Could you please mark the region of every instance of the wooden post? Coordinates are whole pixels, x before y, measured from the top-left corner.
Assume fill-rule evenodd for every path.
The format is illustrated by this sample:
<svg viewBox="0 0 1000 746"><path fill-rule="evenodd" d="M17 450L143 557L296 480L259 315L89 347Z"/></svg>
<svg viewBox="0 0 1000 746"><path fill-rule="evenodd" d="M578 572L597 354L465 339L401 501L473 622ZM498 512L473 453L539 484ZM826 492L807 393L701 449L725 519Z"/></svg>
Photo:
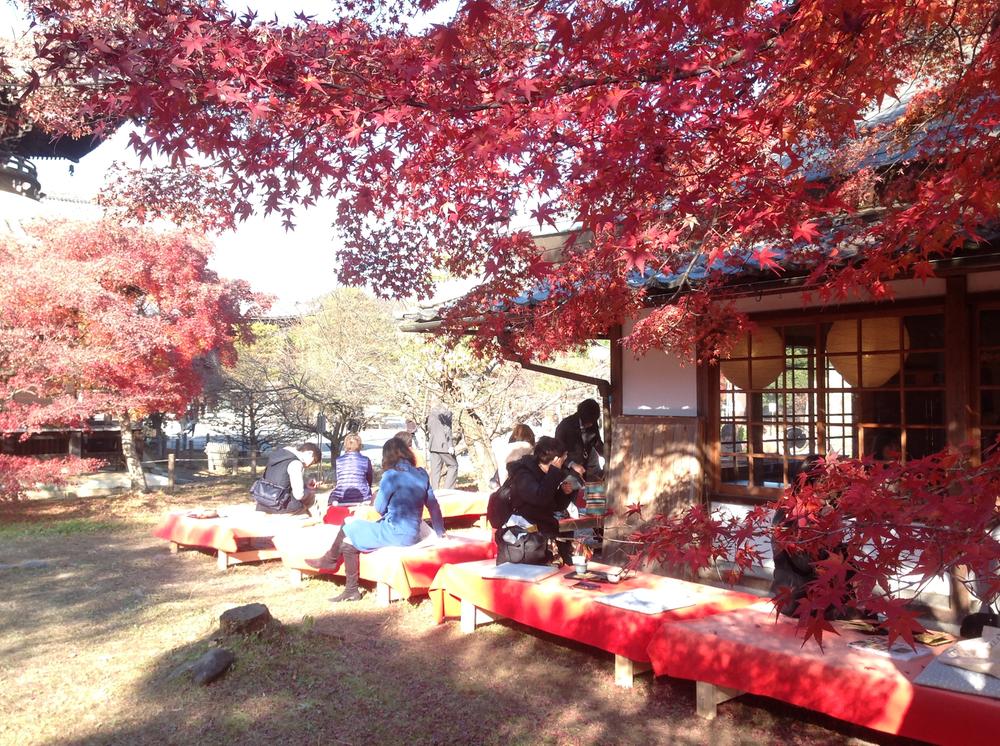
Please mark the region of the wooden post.
<svg viewBox="0 0 1000 746"><path fill-rule="evenodd" d="M217 568L222 571L227 571L229 564L229 555L225 552L221 550L217 550Z"/></svg>
<svg viewBox="0 0 1000 746"><path fill-rule="evenodd" d="M392 601L396 600L400 597L395 594L391 586L383 582L377 582L375 591L376 601L376 605L385 607L390 605Z"/></svg>
<svg viewBox="0 0 1000 746"><path fill-rule="evenodd" d="M179 545L175 542L170 542L169 549L171 554L177 554L179 550Z"/></svg>
<svg viewBox="0 0 1000 746"><path fill-rule="evenodd" d="M258 451L252 448L250 456L251 472L251 476L256 479L257 475L258 466L257 465Z"/></svg>
<svg viewBox="0 0 1000 746"><path fill-rule="evenodd" d="M498 618L478 608L472 603L462 599L460 607L460 631L464 634L469 634L475 631L477 627L494 621Z"/></svg>
<svg viewBox="0 0 1000 746"><path fill-rule="evenodd" d="M175 463L176 457L174 453L170 453L168 456L168 492L173 492L175 487Z"/></svg>
<svg viewBox="0 0 1000 746"><path fill-rule="evenodd" d="M633 687L634 676L645 671L650 670L651 666L648 662L637 662L620 655L615 655L615 684L620 687L629 689Z"/></svg>
<svg viewBox="0 0 1000 746"><path fill-rule="evenodd" d="M710 683L699 681L696 685L696 709L697 715L705 719L712 720L717 716L717 705L725 702L743 693L738 690L714 685Z"/></svg>
<svg viewBox="0 0 1000 746"><path fill-rule="evenodd" d="M948 446L961 447L969 441L972 434L970 413L972 376L971 333L972 320L969 310L966 275L947 276L944 314L945 336L945 357L949 362L945 379L945 420ZM964 582L968 576L968 569L960 566L949 573L951 606L958 618L970 613L972 605L972 596Z"/></svg>

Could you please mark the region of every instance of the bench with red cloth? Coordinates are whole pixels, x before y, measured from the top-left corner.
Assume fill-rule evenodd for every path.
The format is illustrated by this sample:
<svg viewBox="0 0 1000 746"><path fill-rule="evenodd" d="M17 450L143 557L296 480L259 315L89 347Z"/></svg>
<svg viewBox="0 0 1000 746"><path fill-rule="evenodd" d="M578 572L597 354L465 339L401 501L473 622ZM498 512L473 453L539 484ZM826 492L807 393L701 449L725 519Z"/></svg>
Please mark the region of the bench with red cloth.
<svg viewBox="0 0 1000 746"><path fill-rule="evenodd" d="M448 534L444 539L431 538L409 547L388 547L360 554L360 578L376 584L377 601L384 604L399 599L425 595L433 579L443 565L496 557L496 548L491 536L482 532L471 532L465 535ZM293 583L298 584L305 575L332 575L344 577L343 563L335 567L317 566L335 539L340 526L318 525L301 528L291 528L274 536L274 543Z"/></svg>
<svg viewBox="0 0 1000 746"><path fill-rule="evenodd" d="M645 573L636 573L616 584L601 584L595 591L572 587L579 581L565 577L573 568L562 568L556 574L536 582L481 577L482 572L492 562L472 562L443 566L429 589L439 623L449 617L461 617L463 632L471 632L481 623L504 617L541 631L596 647L615 654L616 684L631 688L634 674L649 668L647 645L665 621L697 618L747 606L761 600L756 596ZM697 595L697 603L653 615L596 603L597 596L634 589L650 589L667 594L679 592Z"/></svg>
<svg viewBox="0 0 1000 746"><path fill-rule="evenodd" d="M795 619L777 618L769 603L706 618L665 623L653 637L647 649L655 674L695 680L698 714L711 719L718 704L746 692L777 699L882 732L940 744L986 743L1000 732L1000 700L923 686L912 681L948 645L929 648L933 654L907 660L898 660L855 649L848 643L867 637L859 632L839 627L840 635L824 634L822 650L813 640L804 644Z"/></svg>
<svg viewBox="0 0 1000 746"><path fill-rule="evenodd" d="M217 551L217 566L225 571L230 565L246 562L275 559L279 556L271 541L275 533L291 526L304 526L316 521L305 516L269 515L255 510L255 505L251 503L219 507L215 509L198 509L175 511L168 514L153 531L154 536L169 541L171 552L175 553L181 548L191 548Z"/></svg>

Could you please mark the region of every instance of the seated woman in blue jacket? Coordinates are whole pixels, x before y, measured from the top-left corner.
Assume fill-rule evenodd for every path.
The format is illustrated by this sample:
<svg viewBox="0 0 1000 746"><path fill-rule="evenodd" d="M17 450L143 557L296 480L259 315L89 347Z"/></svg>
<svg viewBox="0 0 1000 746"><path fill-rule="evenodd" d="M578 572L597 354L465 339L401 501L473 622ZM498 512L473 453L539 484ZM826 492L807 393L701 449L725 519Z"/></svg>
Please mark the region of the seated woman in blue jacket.
<svg viewBox="0 0 1000 746"><path fill-rule="evenodd" d="M411 546L419 541L424 506L429 510L434 531L441 538L445 533L442 513L432 490L427 472L415 466L415 457L410 448L399 438L392 438L383 445L382 469L383 473L374 507L383 517L378 521L355 520L345 524L337 536L326 558L336 564L342 556L345 564L346 585L343 592L331 601L338 602L359 600L361 596L358 585L359 577L359 553L389 546Z"/></svg>

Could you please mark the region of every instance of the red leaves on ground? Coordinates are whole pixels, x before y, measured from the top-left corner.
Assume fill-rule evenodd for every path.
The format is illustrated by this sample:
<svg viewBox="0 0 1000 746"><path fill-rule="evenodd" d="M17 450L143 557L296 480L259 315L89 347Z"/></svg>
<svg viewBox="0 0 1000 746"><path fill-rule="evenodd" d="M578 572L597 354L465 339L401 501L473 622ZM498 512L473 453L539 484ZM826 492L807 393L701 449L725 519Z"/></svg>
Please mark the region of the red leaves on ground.
<svg viewBox="0 0 1000 746"><path fill-rule="evenodd" d="M90 472L100 467L102 462L92 459L66 458L51 458L41 459L0 454L0 500L17 500L23 498L27 491L38 485L48 485L62 487L75 475Z"/></svg>

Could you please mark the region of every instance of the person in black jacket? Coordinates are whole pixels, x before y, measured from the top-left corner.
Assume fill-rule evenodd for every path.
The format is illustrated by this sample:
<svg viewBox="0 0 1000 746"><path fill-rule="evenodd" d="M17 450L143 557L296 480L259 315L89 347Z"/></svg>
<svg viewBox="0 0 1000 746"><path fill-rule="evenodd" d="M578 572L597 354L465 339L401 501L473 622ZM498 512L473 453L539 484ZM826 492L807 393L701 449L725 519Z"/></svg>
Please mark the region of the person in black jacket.
<svg viewBox="0 0 1000 746"><path fill-rule="evenodd" d="M797 617L799 602L806 597L808 584L818 578L816 562L829 556L827 550L821 550L817 556L801 549L791 551L783 546L786 540L794 538L798 521L787 516L784 508L776 510L773 520L772 547L774 567L771 591L776 596L783 590L788 589L788 595L779 610L782 615ZM824 472L819 456L809 455L803 460L798 476L792 486L793 494L797 494L803 487L815 484ZM865 610L847 605L855 595L850 590L843 600L843 609L832 605L825 610L824 615L827 620L837 619L872 618ZM842 543L831 550L846 557L847 548ZM854 572L848 569L847 578L849 585ZM784 541L778 540L779 535Z"/></svg>
<svg viewBox="0 0 1000 746"><path fill-rule="evenodd" d="M775 596L784 589L788 589L790 595L780 609L781 613L788 616L796 616L798 603L806 594L806 586L817 578L815 559L806 552L800 551L791 551L782 547L776 539L778 534L788 534L794 530L795 521L788 518L784 508L776 510L772 522L774 532L771 539L774 567L771 591ZM818 456L810 455L803 461L799 476L794 481L792 486L793 494L797 494L802 486L813 484L821 471L817 468L819 461Z"/></svg>
<svg viewBox="0 0 1000 746"><path fill-rule="evenodd" d="M565 481L569 473L564 467L566 456L566 449L558 439L543 435L537 442L532 453L508 464L508 477L510 484L510 499L514 514L537 526L539 534L552 540L560 533L555 513L566 509L575 491L572 485Z"/></svg>
<svg viewBox="0 0 1000 746"><path fill-rule="evenodd" d="M567 461L569 468L578 465L588 481L597 481L604 478L598 456L604 457L604 445L601 437L599 423L601 408L597 401L590 398L579 403L576 413L565 418L558 424L555 433L556 438L567 448Z"/></svg>
<svg viewBox="0 0 1000 746"><path fill-rule="evenodd" d="M308 513L315 501L315 481L310 479L307 483L304 477L304 469L319 464L322 457L320 449L316 444L307 442L295 447L288 447L277 449L271 452L262 479L285 489L286 497L283 507L266 506L258 502L256 507L258 511L273 514L299 514Z"/></svg>

